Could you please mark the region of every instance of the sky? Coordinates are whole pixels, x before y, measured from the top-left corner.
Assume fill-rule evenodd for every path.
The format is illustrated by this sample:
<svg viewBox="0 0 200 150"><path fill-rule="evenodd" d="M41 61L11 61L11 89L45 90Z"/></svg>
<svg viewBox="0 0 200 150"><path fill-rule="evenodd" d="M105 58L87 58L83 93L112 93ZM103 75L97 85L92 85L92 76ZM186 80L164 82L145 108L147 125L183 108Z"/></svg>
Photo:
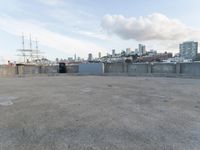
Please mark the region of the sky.
<svg viewBox="0 0 200 150"><path fill-rule="evenodd" d="M53 60L57 58L63 58L74 57L74 54L83 58L87 58L88 53L92 53L96 58L101 51L102 55L109 53L115 48L118 53L130 47L133 50L138 47L139 43L146 45L147 49L153 49L159 52L163 52L167 51L177 53L181 42L191 40L196 41L200 41L200 21L199 17L200 11L199 7L200 5L200 0L169 0L165 1L157 0L0 0L0 63L17 60L20 53L16 50L22 48L22 42L21 38L22 32L25 36L25 47L29 49L29 35L31 35L34 42L36 38L39 42L39 48L43 53L46 58ZM33 41L33 47L35 44Z"/></svg>

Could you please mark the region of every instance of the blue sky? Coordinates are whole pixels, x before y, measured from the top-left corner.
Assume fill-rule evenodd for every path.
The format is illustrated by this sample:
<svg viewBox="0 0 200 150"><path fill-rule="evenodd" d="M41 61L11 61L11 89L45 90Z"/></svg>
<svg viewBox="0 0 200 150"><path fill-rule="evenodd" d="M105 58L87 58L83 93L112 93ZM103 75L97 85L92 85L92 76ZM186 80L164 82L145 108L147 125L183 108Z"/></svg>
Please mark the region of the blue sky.
<svg viewBox="0 0 200 150"><path fill-rule="evenodd" d="M0 0L0 62L10 60L17 60L17 54L16 49L21 48L21 37L22 31L28 37L31 32L33 38L37 38L39 41L39 48L44 52L45 57L53 60L56 58L65 58L72 57L76 53L78 56L86 58L89 53L93 53L94 57L98 55L98 52L102 52L103 54L110 53L112 49L116 49L118 52L129 47L134 50L140 42L146 45L148 49L155 49L161 52L168 50L175 53L178 52L178 44L183 41L188 40L200 41L200 21L198 15L200 12L199 8L200 4L200 0L170 0L166 1L156 0L76 0L36 0L32 1L22 0ZM28 40L26 45L28 48Z"/></svg>

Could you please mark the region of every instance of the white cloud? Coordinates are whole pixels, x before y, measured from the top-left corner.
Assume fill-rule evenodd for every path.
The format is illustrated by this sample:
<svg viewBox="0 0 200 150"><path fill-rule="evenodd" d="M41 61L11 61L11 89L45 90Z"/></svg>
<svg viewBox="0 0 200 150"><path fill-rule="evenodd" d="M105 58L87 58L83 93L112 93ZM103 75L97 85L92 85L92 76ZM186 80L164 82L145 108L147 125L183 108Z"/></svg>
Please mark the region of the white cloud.
<svg viewBox="0 0 200 150"><path fill-rule="evenodd" d="M1 16L0 14L0 29L17 36L20 36L22 32L27 33L32 33L33 36L38 38L41 44L48 47L52 48L56 50L64 52L69 55L73 55L75 51L82 57L86 57L89 52L96 53L98 52L95 50L103 50L105 49L93 43L87 41L71 38L66 36L49 30L43 25L38 22L32 21L16 20L10 17L6 16Z"/></svg>
<svg viewBox="0 0 200 150"><path fill-rule="evenodd" d="M104 34L100 33L85 31L77 31L76 33L89 37L98 39L103 40L110 40L110 38Z"/></svg>
<svg viewBox="0 0 200 150"><path fill-rule="evenodd" d="M200 30L195 29L187 26L183 23L176 19L171 19L166 16L162 14L156 13L144 17L134 18L135 17L129 18L125 17L121 15L108 15L104 16L101 23L103 28L110 34L114 34L122 38L123 39L133 39L137 41L159 41L163 43L166 42L179 42L185 40L200 40Z"/></svg>

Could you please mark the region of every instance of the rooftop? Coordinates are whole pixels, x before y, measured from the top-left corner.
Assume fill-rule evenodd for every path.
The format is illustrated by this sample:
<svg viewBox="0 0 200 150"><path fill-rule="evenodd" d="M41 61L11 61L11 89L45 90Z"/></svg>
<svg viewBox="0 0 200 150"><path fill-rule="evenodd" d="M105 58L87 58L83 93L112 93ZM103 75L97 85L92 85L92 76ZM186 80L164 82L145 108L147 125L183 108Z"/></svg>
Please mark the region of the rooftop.
<svg viewBox="0 0 200 150"><path fill-rule="evenodd" d="M106 149L113 150L118 150L146 149L150 150L157 149L172 149L176 150L189 149L200 149L200 94L199 90L200 84L200 80L190 79L166 78L134 77L118 77L78 76L60 76L58 77L40 77L18 78L0 78L0 147L3 150L40 150L44 149L53 150L62 150L67 149L72 150L77 149L81 150L85 149L96 150Z"/></svg>

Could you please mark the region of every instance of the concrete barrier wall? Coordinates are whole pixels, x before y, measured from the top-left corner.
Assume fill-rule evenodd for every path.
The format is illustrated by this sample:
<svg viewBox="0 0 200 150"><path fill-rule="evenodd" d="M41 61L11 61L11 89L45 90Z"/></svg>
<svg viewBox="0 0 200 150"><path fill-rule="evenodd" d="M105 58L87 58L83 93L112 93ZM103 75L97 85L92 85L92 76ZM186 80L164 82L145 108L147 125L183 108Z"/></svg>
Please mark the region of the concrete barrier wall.
<svg viewBox="0 0 200 150"><path fill-rule="evenodd" d="M143 64L129 64L128 67L128 73L131 74L141 74L148 73L148 64L141 63Z"/></svg>
<svg viewBox="0 0 200 150"><path fill-rule="evenodd" d="M45 74L57 73L58 71L58 66L41 66L40 69L40 73Z"/></svg>
<svg viewBox="0 0 200 150"><path fill-rule="evenodd" d="M176 64L170 63L155 63L151 64L148 65L151 65L152 73L160 73L171 74L176 73Z"/></svg>
<svg viewBox="0 0 200 150"><path fill-rule="evenodd" d="M36 75L41 73L42 71L42 70L41 66L19 66L15 67L17 68L17 75L23 76L24 75Z"/></svg>
<svg viewBox="0 0 200 150"><path fill-rule="evenodd" d="M191 75L200 76L200 63L181 63L180 66L180 74L187 74Z"/></svg>
<svg viewBox="0 0 200 150"><path fill-rule="evenodd" d="M79 71L79 65L70 65L66 66L67 73L78 73Z"/></svg>
<svg viewBox="0 0 200 150"><path fill-rule="evenodd" d="M110 64L105 64L105 73L117 73L138 74L168 74L185 75L189 75L200 76L200 63L161 63L146 63L142 64L138 63L132 64L114 63L108 63Z"/></svg>
<svg viewBox="0 0 200 150"><path fill-rule="evenodd" d="M106 63L108 64L104 64L105 68L105 73L122 73L127 72L128 69L127 64L121 63Z"/></svg>
<svg viewBox="0 0 200 150"><path fill-rule="evenodd" d="M20 65L22 66L0 66L0 76L12 76L17 75L21 76L25 75L29 75L46 74L57 73L58 67L59 66L26 66Z"/></svg>
<svg viewBox="0 0 200 150"><path fill-rule="evenodd" d="M40 74L41 72L41 67L39 66L24 66L24 74L32 74L30 75Z"/></svg>
<svg viewBox="0 0 200 150"><path fill-rule="evenodd" d="M73 65L67 66L67 72L70 73L91 74L96 74L100 75L104 73L117 74L147 74L166 74L185 75L196 76L200 76L200 63L176 63L178 64L170 63L138 63L134 64L118 63L108 63L104 64L100 63L90 63L92 64L87 64ZM0 76L4 76L27 75L47 74L54 73L58 73L58 66L7 66L0 66Z"/></svg>
<svg viewBox="0 0 200 150"><path fill-rule="evenodd" d="M17 72L16 67L12 66L0 66L0 76L6 76L4 77L9 76L15 76Z"/></svg>

